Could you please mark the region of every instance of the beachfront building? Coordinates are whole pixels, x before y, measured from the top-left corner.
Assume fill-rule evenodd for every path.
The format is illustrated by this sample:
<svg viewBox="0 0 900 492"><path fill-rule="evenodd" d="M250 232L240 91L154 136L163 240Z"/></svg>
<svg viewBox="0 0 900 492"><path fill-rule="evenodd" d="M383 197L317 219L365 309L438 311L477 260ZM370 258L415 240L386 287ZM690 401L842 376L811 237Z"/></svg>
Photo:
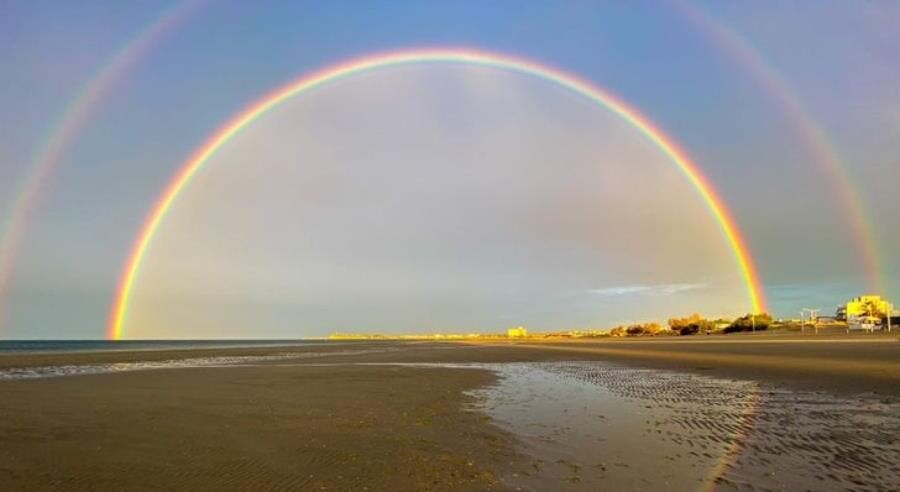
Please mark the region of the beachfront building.
<svg viewBox="0 0 900 492"><path fill-rule="evenodd" d="M877 295L863 295L850 300L845 305L838 308L837 313L837 320L846 321L865 316L885 317L891 313L891 304L886 300Z"/></svg>
<svg viewBox="0 0 900 492"><path fill-rule="evenodd" d="M527 331L524 327L520 326L516 327L507 329L507 338L523 338L527 337Z"/></svg>

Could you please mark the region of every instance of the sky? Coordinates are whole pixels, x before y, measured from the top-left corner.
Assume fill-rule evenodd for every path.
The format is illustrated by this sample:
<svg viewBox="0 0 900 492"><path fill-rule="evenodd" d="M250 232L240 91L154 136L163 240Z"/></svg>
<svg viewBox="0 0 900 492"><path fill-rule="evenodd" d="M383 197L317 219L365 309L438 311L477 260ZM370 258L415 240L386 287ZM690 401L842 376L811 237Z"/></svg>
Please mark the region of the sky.
<svg viewBox="0 0 900 492"><path fill-rule="evenodd" d="M4 289L0 290L0 338L103 338L121 273L141 225L164 188L192 152L242 107L300 75L366 54L429 47L460 47L510 54L565 71L609 92L647 117L692 157L734 216L759 272L771 313L789 318L808 306L829 313L848 298L873 290L896 299L900 293L900 192L900 33L892 21L900 16L896 2L743 2L244 2L4 2L0 28L0 223L7 240L14 216L18 227ZM617 115L560 86L526 74L459 64L414 64L359 73L291 98L246 128L221 148L174 204L155 237L135 283L124 335L131 338L306 337L340 331L373 332L495 331L521 324L537 330L601 327L699 313L731 317L748 311L746 291L725 238L697 192L662 152ZM52 139L63 142L46 175L32 185L25 214L18 198ZM865 271L867 248L877 253L877 282ZM60 141L60 126L78 100L82 105Z"/></svg>

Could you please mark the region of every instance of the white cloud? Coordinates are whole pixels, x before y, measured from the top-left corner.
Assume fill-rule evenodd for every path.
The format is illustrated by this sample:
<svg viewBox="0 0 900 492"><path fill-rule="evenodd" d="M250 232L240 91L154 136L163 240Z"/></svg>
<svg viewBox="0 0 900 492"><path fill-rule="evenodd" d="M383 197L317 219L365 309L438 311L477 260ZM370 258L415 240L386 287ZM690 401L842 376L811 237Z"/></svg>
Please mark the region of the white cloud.
<svg viewBox="0 0 900 492"><path fill-rule="evenodd" d="M642 285L644 284L607 287L596 289L589 289L586 293L601 297L608 297L638 294L649 295L671 295L687 291L705 289L710 285L703 283L673 283L668 284Z"/></svg>
<svg viewBox="0 0 900 492"><path fill-rule="evenodd" d="M627 286L619 286L588 290L586 292L597 296L604 297L618 296L638 293L648 291L652 286L642 285L629 285Z"/></svg>
<svg viewBox="0 0 900 492"><path fill-rule="evenodd" d="M704 283L676 283L674 284L662 285L656 287L659 289L665 294L674 294L687 291L705 289L709 287L709 285Z"/></svg>

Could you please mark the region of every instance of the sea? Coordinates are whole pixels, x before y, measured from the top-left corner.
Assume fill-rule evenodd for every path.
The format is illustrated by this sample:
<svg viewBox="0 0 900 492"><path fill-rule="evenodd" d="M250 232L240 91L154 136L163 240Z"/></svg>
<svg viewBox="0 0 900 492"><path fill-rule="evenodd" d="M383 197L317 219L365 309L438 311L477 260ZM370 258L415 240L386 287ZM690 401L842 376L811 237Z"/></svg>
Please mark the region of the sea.
<svg viewBox="0 0 900 492"><path fill-rule="evenodd" d="M227 340L217 339L215 340L124 340L120 341L98 340L0 340L0 354L9 353L46 353L69 352L100 352L154 350L182 350L228 348L243 348L285 346L308 346L332 343L324 340L282 339L243 339Z"/></svg>
<svg viewBox="0 0 900 492"><path fill-rule="evenodd" d="M297 339L277 340L272 339L256 340L241 339L237 340L138 340L118 341L96 340L34 340L0 341L0 356L22 354L62 354L108 352L173 351L184 350L185 356L174 355L164 360L142 360L138 357L126 362L115 362L34 366L0 366L0 381L114 373L131 371L199 367L229 366L241 364L270 362L283 360L311 358L329 354L361 353L368 350L333 350L323 352L296 350L296 348L328 344L333 345L342 343L323 340L301 340ZM275 353L256 355L219 355L197 356L188 351L200 349L235 348L259 348L263 347L295 348ZM348 348L352 343L343 344Z"/></svg>

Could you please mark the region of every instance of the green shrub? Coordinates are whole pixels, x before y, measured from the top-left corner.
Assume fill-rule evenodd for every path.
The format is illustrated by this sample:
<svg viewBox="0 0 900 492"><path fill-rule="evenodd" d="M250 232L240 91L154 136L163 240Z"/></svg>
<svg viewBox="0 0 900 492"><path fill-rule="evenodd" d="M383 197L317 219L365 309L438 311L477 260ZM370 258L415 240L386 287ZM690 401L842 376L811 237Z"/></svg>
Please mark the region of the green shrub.
<svg viewBox="0 0 900 492"><path fill-rule="evenodd" d="M766 330L772 325L773 319L768 313L763 313L761 314L748 314L733 321L729 326L724 329L724 333L729 333L759 330L759 331Z"/></svg>
<svg viewBox="0 0 900 492"><path fill-rule="evenodd" d="M671 329L683 336L692 335L703 332L704 333L715 329L715 323L705 319L700 315L695 313L685 318L673 318L668 320L668 323Z"/></svg>

